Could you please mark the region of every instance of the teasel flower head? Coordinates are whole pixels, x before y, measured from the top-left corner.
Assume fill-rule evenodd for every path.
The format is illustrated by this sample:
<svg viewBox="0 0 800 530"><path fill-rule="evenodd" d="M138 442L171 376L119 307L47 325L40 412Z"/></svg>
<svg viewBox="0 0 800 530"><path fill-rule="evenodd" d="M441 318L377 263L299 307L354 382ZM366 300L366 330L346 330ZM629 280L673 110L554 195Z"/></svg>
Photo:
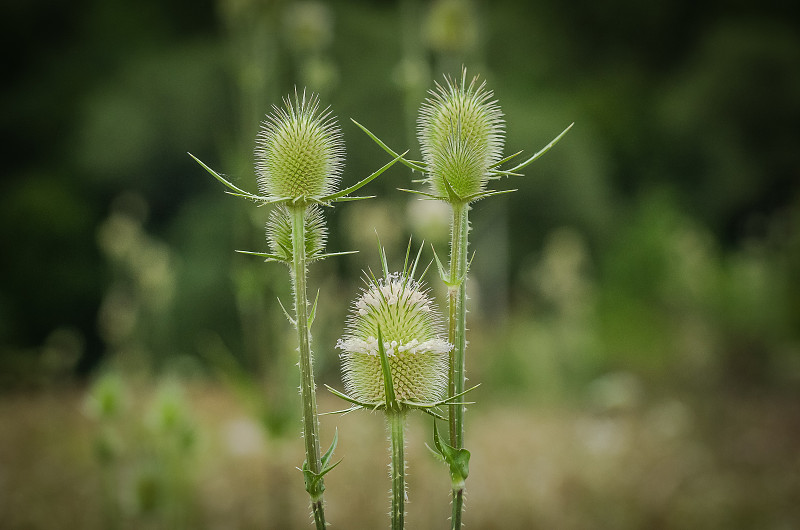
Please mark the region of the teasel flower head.
<svg viewBox="0 0 800 530"><path fill-rule="evenodd" d="M515 189L488 190L488 180L522 175L521 171L549 151L572 128L572 123L545 146L524 161L510 163L523 152L517 152L503 158L502 154L505 137L505 124L502 112L492 93L475 77L467 84L467 69L463 67L460 79L456 81L446 76L444 85L437 84L421 107L417 124L422 160L404 159L405 153L399 154L364 126L354 120L355 124L381 148L409 168L424 175L424 179L413 181L430 184L430 190L401 189L429 199L441 200L454 205L467 205L483 198L514 192Z"/></svg>
<svg viewBox="0 0 800 530"><path fill-rule="evenodd" d="M444 339L442 321L428 290L422 282L414 279L415 261L410 271L407 266L402 273L389 273L384 266L384 277L378 279L371 275L366 279L366 286L353 304L344 336L337 342L337 348L342 350L343 378L351 402L374 408L393 402L403 409L420 404L440 403L446 391L447 379L447 361L452 345ZM387 387L384 375L387 367L382 364L382 357L387 361L391 380L388 389L395 394L387 399Z"/></svg>
<svg viewBox="0 0 800 530"><path fill-rule="evenodd" d="M320 110L319 97L313 94L308 98L304 90L302 94L295 93L293 100L289 98L284 99L284 108L274 107L263 122L256 140L255 167L260 192L265 197L303 203L326 197L334 193L341 177L344 157L344 145L341 132L329 109Z"/></svg>
<svg viewBox="0 0 800 530"><path fill-rule="evenodd" d="M267 239L273 260L288 263L292 262L293 251L291 214L285 205L279 205L271 211L266 227ZM327 238L327 228L319 205L313 204L308 206L304 217L305 255L308 263L325 257L324 251Z"/></svg>
<svg viewBox="0 0 800 530"><path fill-rule="evenodd" d="M438 84L421 108L418 120L418 136L428 181L435 196L467 199L484 193L488 180L497 177L495 169L501 161L504 141L504 122L503 115L492 91L486 89L485 82L479 84L476 76L468 84L464 68L459 82L447 77L445 86Z"/></svg>

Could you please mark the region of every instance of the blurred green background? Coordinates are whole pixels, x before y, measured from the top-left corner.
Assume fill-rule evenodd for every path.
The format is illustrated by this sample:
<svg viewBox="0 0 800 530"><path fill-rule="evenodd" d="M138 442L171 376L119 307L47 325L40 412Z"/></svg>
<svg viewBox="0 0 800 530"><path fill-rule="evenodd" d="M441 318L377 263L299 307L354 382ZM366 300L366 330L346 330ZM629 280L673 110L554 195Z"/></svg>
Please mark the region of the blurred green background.
<svg viewBox="0 0 800 530"><path fill-rule="evenodd" d="M480 386L468 415L467 445L474 453L465 520L469 528L797 528L800 524L800 126L800 15L792 2L594 2L441 0L357 1L164 0L7 1L0 10L5 69L0 112L4 167L0 192L0 519L7 528L309 528L300 472L302 454L293 337L275 297L289 299L286 268L232 250L264 251L267 210L231 196L185 154L190 151L246 189L255 190L251 153L260 119L296 87L316 91L339 119L347 149L344 184L354 183L389 160L352 122L355 118L395 148L417 154L415 112L435 82L465 66L493 89L507 120L506 152L535 152L571 122L574 130L521 177L495 184L520 191L474 204L468 376ZM364 268L376 266L375 231L398 267L410 235L446 254L448 221L441 207L395 190L410 185L410 172L398 166L366 188L379 197L329 210L329 251L361 251L312 266L310 283L321 299L314 331L317 381L341 388L335 345ZM383 528L388 504L385 441L380 417L365 413L322 419L324 442L339 428L344 463L331 474L326 495L334 528ZM415 417L410 429L409 526L443 528L449 513L447 471L424 448L431 426ZM343 408L321 391L322 410ZM427 276L442 304L435 275Z"/></svg>

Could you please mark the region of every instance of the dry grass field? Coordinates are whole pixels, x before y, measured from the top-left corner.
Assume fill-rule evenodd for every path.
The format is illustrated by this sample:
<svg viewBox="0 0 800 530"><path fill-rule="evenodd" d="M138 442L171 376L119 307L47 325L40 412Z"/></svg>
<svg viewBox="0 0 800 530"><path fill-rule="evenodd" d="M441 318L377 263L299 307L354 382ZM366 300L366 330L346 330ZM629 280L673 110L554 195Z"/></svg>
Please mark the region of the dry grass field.
<svg viewBox="0 0 800 530"><path fill-rule="evenodd" d="M470 529L790 529L800 526L800 406L777 398L720 398L717 403L675 397L643 399L617 408L477 405L470 410L468 447L473 451L465 524ZM131 408L118 426L119 455L105 474L93 451L100 428L84 414L84 392L78 389L4 395L0 401L0 520L4 529L190 528L203 529L310 528L301 474L293 468L302 462L302 446L297 436L269 437L233 396L221 387L197 382L186 387L188 409L195 432L191 447L178 456L156 443L141 416L153 389L145 385L134 392ZM341 434L337 454L344 461L327 479L326 499L332 528L386 528L389 490L386 438L382 415L359 412L322 418L322 440L330 440L337 426ZM418 529L446 528L449 511L449 485L445 469L424 446L431 433L427 419L415 414L408 425L409 501L407 527ZM336 410L341 404L323 394L321 410Z"/></svg>

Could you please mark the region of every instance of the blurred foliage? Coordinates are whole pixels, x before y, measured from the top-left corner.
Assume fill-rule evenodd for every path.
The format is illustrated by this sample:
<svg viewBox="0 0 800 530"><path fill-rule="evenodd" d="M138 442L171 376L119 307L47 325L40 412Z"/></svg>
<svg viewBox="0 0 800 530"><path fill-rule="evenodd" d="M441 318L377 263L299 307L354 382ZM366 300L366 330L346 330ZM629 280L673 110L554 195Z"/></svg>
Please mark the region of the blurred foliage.
<svg viewBox="0 0 800 530"><path fill-rule="evenodd" d="M483 383L479 402L600 403L604 414L674 392L687 394L685 404L637 411L633 420L588 420L579 428L592 455L621 436L647 437L650 414L697 420L698 430L729 426L714 424L714 403L740 395L797 399L800 374L800 14L789 2L670 2L657 5L618 0L603 3L458 0L340 1L239 0L52 3L40 1L4 3L0 15L6 72L0 105L5 177L0 184L0 391L65 388L108 371L139 379L166 373L225 380L269 434L296 434L296 385L291 331L276 300L291 295L282 266L234 253L234 249L264 251L267 210L224 195L223 190L184 154L190 150L245 189L255 189L251 152L260 119L297 85L318 92L339 118L347 147L345 185L387 162L387 157L349 121L352 116L392 145L416 153L415 113L433 82L465 65L493 88L508 121L507 153L535 151L573 120L577 124L562 143L508 185L519 192L474 204L470 380ZM329 210L329 251L358 250L362 253L313 265L310 284L321 289L314 335L318 380L336 385L340 371L333 348L363 268L373 266L375 230L396 262L411 233L445 253L448 222L437 205L399 193L411 176L395 167L368 188L379 198ZM748 501L747 466L736 460L754 445L758 456L770 452L751 439L771 432L777 419L747 431L747 422L758 417L758 403L730 410L747 439L724 455L698 452L696 438L680 438L666 449L683 463L670 475L674 490L642 490L647 507L675 499L677 512L607 513L604 503L620 501L573 469L556 480L561 508L591 505L599 527L739 527L730 514L745 511L758 522L757 500ZM646 456L623 451L607 462L639 466L619 495L634 495L648 475ZM580 515L565 524L543 508L542 527L586 528ZM710 488L717 497L706 519L692 494ZM787 483L768 483L776 462L768 462L758 483L782 492ZM129 434L98 442L107 458ZM731 478L722 472L729 459L742 464ZM537 460L542 475L552 477L557 468ZM657 455L660 441L643 441ZM284 461L269 468L280 478ZM542 485L541 507L551 501Z"/></svg>
<svg viewBox="0 0 800 530"><path fill-rule="evenodd" d="M484 304L480 317L522 327L518 334L551 334L549 354L588 376L617 367L682 372L687 355L705 356L708 369L752 370L753 379L797 375L798 284L798 121L800 110L800 39L783 4L738 5L674 3L661 7L579 4L405 0L396 3L226 0L187 7L175 0L133 6L89 3L65 12L45 4L5 6L4 27L13 38L26 27L61 17L57 30L13 53L11 82L3 88L3 130L10 141L0 210L3 247L0 339L3 387L34 384L95 368L100 360L136 351L142 368L158 369L179 356L207 359L213 342L251 371L274 367L287 332L273 298L287 294L278 267L232 253L233 249L263 250L266 212L225 197L182 153L191 149L247 187L253 185L251 153L259 118L297 84L322 93L340 119L348 147L346 183L386 159L348 120L352 115L394 144L417 150L413 129L416 110L432 80L465 64L493 87L508 121L508 152L535 149L570 120L578 123L568 139L512 185L521 189L513 196L475 205L475 297ZM441 247L445 227L433 209L393 190L409 180L398 168L372 186L380 200L338 208L331 215L330 250L369 249L374 228L390 246L419 231ZM322 267L334 292L350 292L366 262L360 256ZM327 351L345 308L331 308L319 321L320 347ZM47 337L55 333L71 337L57 369ZM333 376L336 364L322 360L322 377ZM573 273L582 287L561 285ZM574 360L558 349L583 349ZM682 340L703 353L688 354Z"/></svg>

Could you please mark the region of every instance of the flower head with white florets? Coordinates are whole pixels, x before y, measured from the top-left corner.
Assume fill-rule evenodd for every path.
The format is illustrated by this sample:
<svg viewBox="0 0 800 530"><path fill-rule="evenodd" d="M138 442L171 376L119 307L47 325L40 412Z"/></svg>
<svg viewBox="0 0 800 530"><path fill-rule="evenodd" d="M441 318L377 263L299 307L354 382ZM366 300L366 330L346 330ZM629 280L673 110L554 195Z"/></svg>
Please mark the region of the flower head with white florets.
<svg viewBox="0 0 800 530"><path fill-rule="evenodd" d="M401 410L419 408L438 417L432 409L451 400L446 398L448 355L453 346L445 338L442 320L428 290L422 282L414 277L422 248L410 263L408 251L402 272L389 273L384 250L380 250L383 268L383 277L377 279L370 271L365 280L366 286L353 304L344 335L337 343L343 365L343 379L348 396L332 389L334 393L360 408L376 409L385 407Z"/></svg>

